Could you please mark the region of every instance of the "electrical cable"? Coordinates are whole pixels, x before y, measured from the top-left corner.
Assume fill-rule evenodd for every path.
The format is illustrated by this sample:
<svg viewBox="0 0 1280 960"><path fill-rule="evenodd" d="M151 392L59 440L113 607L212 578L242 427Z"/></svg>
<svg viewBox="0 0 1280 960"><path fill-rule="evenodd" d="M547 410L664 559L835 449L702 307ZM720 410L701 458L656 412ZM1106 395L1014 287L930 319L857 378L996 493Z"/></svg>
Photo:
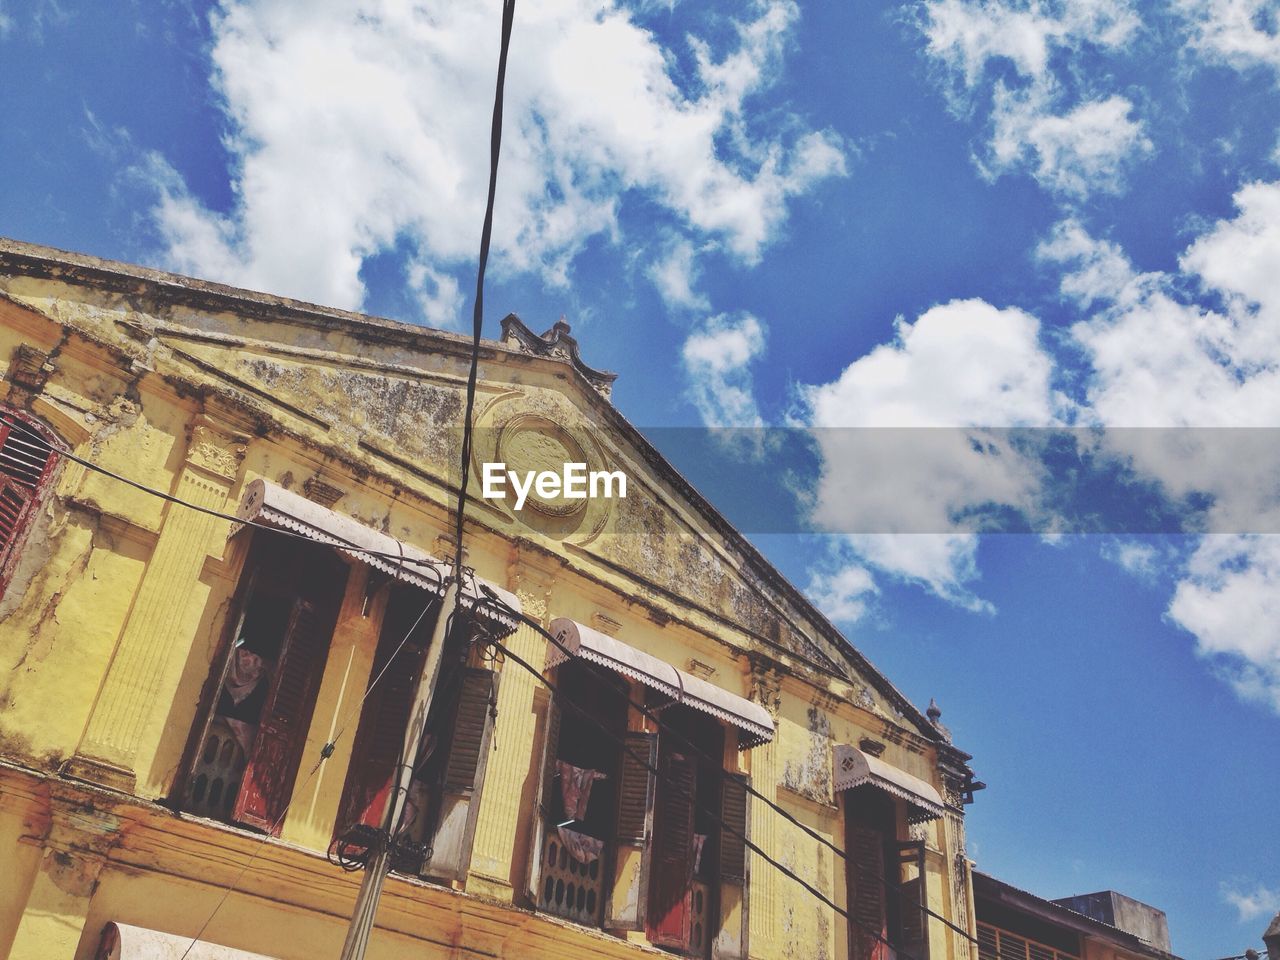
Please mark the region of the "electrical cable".
<svg viewBox="0 0 1280 960"><path fill-rule="evenodd" d="M906 960L918 960L869 926L855 918L807 881L772 857L724 819L703 801L697 805L718 826L743 842L744 846L778 871L801 886L804 890L847 921L859 926L870 936L896 951L897 956ZM566 706L578 717L587 721L608 739L615 743L632 759L656 778L661 776L659 769L631 749L624 739L606 727L604 723L577 704L561 695L556 685L546 678L543 673L496 640L490 640L493 646L536 678L549 689L553 698L562 708Z"/></svg>
<svg viewBox="0 0 1280 960"><path fill-rule="evenodd" d="M252 521L247 521L233 515L210 509L190 502L122 476L85 458L80 457L68 450L55 445L50 445L55 452L87 468L171 503L220 518L304 540L310 543L317 543L314 539L303 534ZM746 791L752 796L760 800L790 823L798 827L809 836L825 846L842 859L848 860L846 853L830 841L815 832L769 798L760 793L749 784L744 784ZM496 597L485 594L488 604L498 607L502 612L516 617L539 632L564 652L571 655L567 648L537 622L504 604ZM708 755L683 735L665 724L648 708L642 704L634 701L628 701L643 714L658 724L659 728L679 738L688 747L699 754L705 759ZM353 547L343 547L352 551L400 562L418 563L414 558L399 555ZM949 920L926 907L922 907L925 912L971 942L977 943L975 938ZM371 683L356 709L360 708L366 698L394 660L394 653L377 677ZM48 442L20 420L5 421L33 436L37 437L43 442ZM882 876L874 877L870 879L875 879L888 889L892 889L892 881ZM350 716L341 733L325 746L331 750L351 720ZM397 654L412 634L412 630L403 638L396 650ZM326 757L322 757L308 776L308 780L318 766ZM419 617L418 623L431 607L430 603ZM243 876L243 872L232 882L237 884ZM438 576L438 572L433 566L428 568ZM855 863L855 868L861 872L861 866ZM224 899L215 910L215 914L225 900L225 894ZM471 432L464 430L464 438ZM273 827L273 832L279 826L278 822ZM205 926L214 918L212 914ZM232 891L228 890L226 896Z"/></svg>
<svg viewBox="0 0 1280 960"><path fill-rule="evenodd" d="M405 645L417 630L431 608L438 605L439 600L432 600L425 608L402 638L382 669L371 681L358 702L348 711L338 732L322 746L319 756L301 785L293 788L289 801L254 849L249 858L234 879L226 886L220 899L184 951L179 960L185 960L227 901L256 859L281 826L287 814L321 766L332 754L334 749L363 707L366 701Z"/></svg>
<svg viewBox="0 0 1280 960"><path fill-rule="evenodd" d="M473 318L471 353L463 418L463 431L460 455L459 490L455 531L455 576L460 576L464 553L463 548L465 509L468 496L471 453L474 428L473 420L478 374L478 364L483 325L483 305L484 283L490 249L498 169L501 147L505 81L515 5L515 0L503 0L500 48L491 125L489 180L478 262Z"/></svg>
<svg viewBox="0 0 1280 960"><path fill-rule="evenodd" d="M222 519L292 537L312 543L318 542L304 534L244 519L195 504L120 475L85 458L81 457L62 447L51 444L51 448L60 455L87 468L168 502ZM773 801L756 790L750 784L744 784L746 791L752 796L759 799L786 820L829 849L842 859L848 860L846 853L830 841L815 832ZM486 595L489 605L498 607L502 612L516 617L542 634L565 653L570 653L558 639L553 636L538 623L504 604L497 597ZM693 750L705 758L707 754L678 732L665 724L647 706L630 700L631 705L658 724L659 728L677 737ZM405 563L426 563L403 555L399 555L353 547L346 547L342 549ZM977 940L951 921L928 908L922 907L925 912L968 940L976 944ZM208 919L193 943L197 942L199 937L230 894L243 875L243 870L233 883L233 887L227 890L222 900ZM43 442L49 442L20 420L14 419L6 422L28 434L37 437ZM366 698L394 660L394 653L381 672L370 685L365 694ZM870 878L877 880L888 889L892 889L892 881L882 876L874 877ZM331 750L351 720L350 716L342 731L325 746ZM308 775L308 781L318 767L328 757L321 757ZM412 633L412 629L402 640L396 651L397 654ZM419 621L426 615L431 606L430 603L420 616ZM426 567L438 576L440 576L434 566ZM277 828L282 820L273 825L272 832ZM363 697L355 709L363 706ZM855 869L862 869L859 864L854 863ZM256 858L259 848L250 859ZM471 432L464 430L464 438Z"/></svg>
<svg viewBox="0 0 1280 960"><path fill-rule="evenodd" d="M853 866L860 878L874 880L888 891L896 891L897 885L886 877L872 872L867 877L864 866L849 859L846 852L799 821L787 811L747 783L743 783L748 794L762 801L772 810L830 849L843 860ZM718 761L679 731L666 724L658 714L642 703L627 697L627 703L656 724L662 733L674 735L687 749L713 764L713 769L717 769L722 782L727 776L718 766ZM572 651L538 622L524 614L507 606L495 595L486 590L484 603L516 618L539 633L566 656L573 657ZM970 942L976 944L978 939L950 920L922 904L921 910ZM573 658L603 679L608 676L607 668L582 658Z"/></svg>
<svg viewBox="0 0 1280 960"><path fill-rule="evenodd" d="M172 504L178 505L209 516L257 529L268 530L274 533L315 544L315 538L299 532L244 518L196 504L124 476L77 454L61 444L49 444L51 451L90 470ZM437 585L443 590L444 582L436 565L439 561L431 561L383 551L377 551L344 543L341 550L395 562L402 566L407 563L419 568L414 571L420 574L429 572L437 578ZM0 411L0 423L19 429L30 436L39 437L44 444L49 442L29 426L17 418L7 418Z"/></svg>

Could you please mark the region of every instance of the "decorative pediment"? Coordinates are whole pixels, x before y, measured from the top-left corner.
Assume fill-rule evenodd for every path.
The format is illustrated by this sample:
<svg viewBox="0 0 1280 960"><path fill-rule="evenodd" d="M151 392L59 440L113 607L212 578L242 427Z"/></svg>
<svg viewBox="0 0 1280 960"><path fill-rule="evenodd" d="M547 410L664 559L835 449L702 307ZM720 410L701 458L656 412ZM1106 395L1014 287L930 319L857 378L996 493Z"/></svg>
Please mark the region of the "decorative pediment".
<svg viewBox="0 0 1280 960"><path fill-rule="evenodd" d="M578 342L570 333L571 327L563 317L542 335L534 334L515 314L510 314L501 321L502 340L504 344L531 355L556 359L568 362L600 395L607 399L611 396L612 386L618 375L612 372L598 370L589 366L581 359Z"/></svg>

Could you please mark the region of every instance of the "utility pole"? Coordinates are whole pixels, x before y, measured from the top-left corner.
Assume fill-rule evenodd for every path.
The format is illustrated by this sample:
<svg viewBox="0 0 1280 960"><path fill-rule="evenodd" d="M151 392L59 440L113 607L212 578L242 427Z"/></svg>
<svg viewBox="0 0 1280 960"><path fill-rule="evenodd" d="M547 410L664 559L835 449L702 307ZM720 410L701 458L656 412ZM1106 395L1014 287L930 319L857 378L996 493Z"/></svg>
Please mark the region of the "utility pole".
<svg viewBox="0 0 1280 960"><path fill-rule="evenodd" d="M441 664L447 631L457 604L461 571L459 566L455 566L452 578L444 594L415 694L391 793L384 811L380 840L366 866L341 955L341 960L363 960L374 922L384 881L389 870L392 838L400 818L423 736Z"/></svg>

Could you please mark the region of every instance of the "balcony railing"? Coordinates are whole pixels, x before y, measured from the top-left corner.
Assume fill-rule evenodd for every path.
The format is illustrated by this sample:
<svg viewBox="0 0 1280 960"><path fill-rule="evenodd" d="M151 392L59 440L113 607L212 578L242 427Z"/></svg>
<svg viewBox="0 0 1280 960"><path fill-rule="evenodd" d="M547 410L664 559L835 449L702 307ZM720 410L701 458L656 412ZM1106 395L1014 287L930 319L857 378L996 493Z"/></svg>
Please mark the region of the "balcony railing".
<svg viewBox="0 0 1280 960"><path fill-rule="evenodd" d="M206 738L189 780L185 808L187 812L213 819L227 820L231 815L246 765L243 751L225 720L216 716L211 724Z"/></svg>
<svg viewBox="0 0 1280 960"><path fill-rule="evenodd" d="M553 827L546 831L542 852L541 884L538 907L543 911L587 926L601 926L604 901L603 862L607 857L610 848L605 846L600 858L588 864L581 863L569 854Z"/></svg>

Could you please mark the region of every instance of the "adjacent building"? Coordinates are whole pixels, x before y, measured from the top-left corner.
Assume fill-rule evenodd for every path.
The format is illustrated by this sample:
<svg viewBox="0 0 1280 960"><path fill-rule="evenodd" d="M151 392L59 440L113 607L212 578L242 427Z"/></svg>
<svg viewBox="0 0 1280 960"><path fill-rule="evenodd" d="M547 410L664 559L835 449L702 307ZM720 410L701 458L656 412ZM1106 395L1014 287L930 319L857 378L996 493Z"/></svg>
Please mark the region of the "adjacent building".
<svg viewBox="0 0 1280 960"><path fill-rule="evenodd" d="M471 344L458 336L4 240L0 257L0 845L12 852L0 879L0 958L179 957L198 935L195 957L256 955L291 960L337 956L360 875L351 866L385 806L413 686L449 580L460 421ZM386 958L635 957L976 960L973 889L964 850L964 806L974 787L967 755L869 663L610 404L613 375L587 366L566 323L537 334L512 315L481 349L473 471L492 461L523 471L573 462L628 478L627 496L575 500L535 491L518 514L510 501L475 501L468 513L463 614L447 625L442 670L369 956Z"/></svg>
<svg viewBox="0 0 1280 960"><path fill-rule="evenodd" d="M976 870L973 879L980 960L1173 960L1166 917L1163 911L1111 890L1050 901L1014 887Z"/></svg>

